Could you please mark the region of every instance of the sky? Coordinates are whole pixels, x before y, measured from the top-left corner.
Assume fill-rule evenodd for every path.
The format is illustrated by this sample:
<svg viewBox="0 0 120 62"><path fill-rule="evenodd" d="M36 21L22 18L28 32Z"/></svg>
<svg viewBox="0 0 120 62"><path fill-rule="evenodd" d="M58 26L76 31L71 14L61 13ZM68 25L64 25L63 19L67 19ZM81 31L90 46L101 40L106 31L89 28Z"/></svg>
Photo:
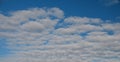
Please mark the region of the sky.
<svg viewBox="0 0 120 62"><path fill-rule="evenodd" d="M0 0L0 62L119 62L120 60L120 8L120 0L69 0Z"/></svg>
<svg viewBox="0 0 120 62"><path fill-rule="evenodd" d="M7 13L10 11L22 10L23 8L23 10L28 8L41 7L39 8L47 7L51 8L52 7L57 7L63 10L66 14L64 15L69 16L71 15L72 16L90 17L96 18L109 19L113 19L113 20L120 16L119 14L120 14L119 10L120 11L119 7L120 8L119 0L91 0L93 1L89 0L91 1L85 0L29 0L31 1L25 0L1 0L0 9L3 14L4 12Z"/></svg>

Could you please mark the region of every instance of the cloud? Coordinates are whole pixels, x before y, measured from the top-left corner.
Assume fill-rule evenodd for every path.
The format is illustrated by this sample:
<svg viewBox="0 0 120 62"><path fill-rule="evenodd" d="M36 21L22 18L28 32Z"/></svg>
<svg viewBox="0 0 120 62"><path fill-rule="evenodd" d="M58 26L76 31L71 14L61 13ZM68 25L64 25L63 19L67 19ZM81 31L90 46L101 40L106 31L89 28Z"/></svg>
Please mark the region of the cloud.
<svg viewBox="0 0 120 62"><path fill-rule="evenodd" d="M120 3L120 1L118 0L99 0L105 3L104 4L107 6L110 6Z"/></svg>
<svg viewBox="0 0 120 62"><path fill-rule="evenodd" d="M44 27L42 24L35 22L29 22L23 25L22 26L23 29L29 31L41 31L45 28Z"/></svg>
<svg viewBox="0 0 120 62"><path fill-rule="evenodd" d="M57 8L32 8L25 10L21 10L13 12L10 13L10 16L5 16L7 15L0 14L0 38L5 38L6 40L6 44L9 46L6 46L10 51L12 53L5 57L0 59L3 62L10 62L8 61L15 62L69 62L93 62L97 61L102 62L119 62L120 60L120 29L119 27L120 23L116 22L117 23L106 22L103 20L99 18L77 17L79 16L64 17L64 13L61 9Z"/></svg>

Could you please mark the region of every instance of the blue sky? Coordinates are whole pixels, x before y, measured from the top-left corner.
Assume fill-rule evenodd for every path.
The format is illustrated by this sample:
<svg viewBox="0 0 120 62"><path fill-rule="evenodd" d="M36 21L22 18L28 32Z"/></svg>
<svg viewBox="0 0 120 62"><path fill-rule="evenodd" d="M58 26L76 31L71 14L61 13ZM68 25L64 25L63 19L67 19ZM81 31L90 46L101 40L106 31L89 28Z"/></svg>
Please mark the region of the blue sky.
<svg viewBox="0 0 120 62"><path fill-rule="evenodd" d="M120 4L118 3L112 4L108 6L106 4L110 3L109 2L102 0L89 0L91 1L85 0L29 0L31 1L27 0L1 0L0 9L4 14L5 11L5 13L9 11L14 11L24 9L35 7L58 7L62 9L66 14L66 16L72 15L73 16L77 16L86 17L84 16L89 17L97 18L108 19L114 19L119 16L120 16L120 12L118 11L120 11L119 7L120 9Z"/></svg>
<svg viewBox="0 0 120 62"><path fill-rule="evenodd" d="M31 61L38 62L55 62L59 61L66 62L75 62L79 61L86 62L119 62L120 60L120 31L120 0L68 0L0 0L0 61L5 62L10 62L8 61L15 62L33 62Z"/></svg>

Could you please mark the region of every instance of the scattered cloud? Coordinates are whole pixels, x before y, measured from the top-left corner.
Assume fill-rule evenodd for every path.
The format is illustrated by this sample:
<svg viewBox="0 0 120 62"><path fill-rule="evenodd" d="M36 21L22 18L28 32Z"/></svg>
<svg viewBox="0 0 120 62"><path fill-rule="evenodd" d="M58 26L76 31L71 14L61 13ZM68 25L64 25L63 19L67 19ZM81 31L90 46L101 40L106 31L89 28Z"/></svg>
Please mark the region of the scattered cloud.
<svg viewBox="0 0 120 62"><path fill-rule="evenodd" d="M116 23L105 22L105 21L99 18L93 18L83 17L73 16L65 18L64 16L64 12L61 9L57 8L31 8L31 9L15 11L10 13L10 16L5 16L7 15L0 14L0 38L6 38L7 48L11 50L12 54L4 58L0 59L3 62L10 62L8 61L15 62L69 62L96 62L119 62L120 60L120 27L120 23L116 22ZM112 33L114 34L109 34Z"/></svg>

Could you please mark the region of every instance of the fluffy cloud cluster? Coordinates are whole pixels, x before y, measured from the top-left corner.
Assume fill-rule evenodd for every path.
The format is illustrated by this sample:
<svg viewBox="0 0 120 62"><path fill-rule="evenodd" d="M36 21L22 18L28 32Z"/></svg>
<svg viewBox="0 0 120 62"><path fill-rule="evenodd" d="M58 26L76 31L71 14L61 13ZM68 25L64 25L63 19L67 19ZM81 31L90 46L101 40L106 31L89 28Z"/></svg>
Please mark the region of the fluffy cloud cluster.
<svg viewBox="0 0 120 62"><path fill-rule="evenodd" d="M3 62L49 62L119 62L120 60L120 23L115 23L107 22L98 18L79 17L75 16L68 17L64 17L64 12L58 8L33 8L31 9L25 10L21 10L10 13L10 16L5 16L7 15L0 14L0 38L6 38L6 44L8 45L7 48L9 48L11 53L11 54L6 57L1 59L2 61Z"/></svg>

